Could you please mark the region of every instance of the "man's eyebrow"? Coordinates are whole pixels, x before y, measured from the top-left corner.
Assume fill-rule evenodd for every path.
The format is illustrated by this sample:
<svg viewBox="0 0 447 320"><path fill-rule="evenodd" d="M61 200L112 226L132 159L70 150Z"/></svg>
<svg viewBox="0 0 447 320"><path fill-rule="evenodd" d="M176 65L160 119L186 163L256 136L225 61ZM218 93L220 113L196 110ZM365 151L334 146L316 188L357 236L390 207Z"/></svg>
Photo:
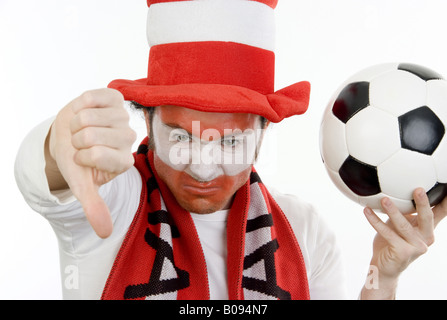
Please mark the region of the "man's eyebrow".
<svg viewBox="0 0 447 320"><path fill-rule="evenodd" d="M254 129L247 129L243 131L242 129L231 129L230 128L231 132L226 134L224 133L221 137L221 139L226 139L232 137L237 137L249 135L254 133ZM188 135L192 136L192 132L189 131L179 125L180 124L174 123L166 122L161 122L163 126L167 127L171 129L180 129L185 131Z"/></svg>
<svg viewBox="0 0 447 320"><path fill-rule="evenodd" d="M171 129L180 129L185 131L189 134L191 135L192 133L185 129L179 125L174 123L167 123L161 122L163 126L167 127Z"/></svg>
<svg viewBox="0 0 447 320"><path fill-rule="evenodd" d="M244 132L236 131L225 135L223 135L222 139L234 137L246 136L246 133Z"/></svg>

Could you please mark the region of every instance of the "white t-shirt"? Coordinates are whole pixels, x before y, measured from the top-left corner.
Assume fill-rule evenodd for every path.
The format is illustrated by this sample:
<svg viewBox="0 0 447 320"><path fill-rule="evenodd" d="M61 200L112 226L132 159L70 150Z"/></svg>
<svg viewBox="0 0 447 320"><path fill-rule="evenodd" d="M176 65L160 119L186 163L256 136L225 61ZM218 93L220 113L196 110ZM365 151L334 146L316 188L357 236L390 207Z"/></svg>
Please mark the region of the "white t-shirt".
<svg viewBox="0 0 447 320"><path fill-rule="evenodd" d="M69 190L54 193L50 192L45 172L44 143L53 118L44 122L32 130L22 143L17 156L15 166L16 181L27 203L48 220L57 235L59 246L61 273L64 299L99 299L118 251L137 210L139 204L142 182L139 172L133 167L101 187L99 192L109 207L114 225L113 235L106 239L99 239L86 219L81 206ZM346 299L345 276L341 257L334 234L312 207L295 196L281 194L269 189L271 193L287 217L293 229L301 249L306 267L311 299ZM211 299L229 299L226 278L226 223L228 211L220 211L209 215L191 214L195 223L204 252L207 265Z"/></svg>

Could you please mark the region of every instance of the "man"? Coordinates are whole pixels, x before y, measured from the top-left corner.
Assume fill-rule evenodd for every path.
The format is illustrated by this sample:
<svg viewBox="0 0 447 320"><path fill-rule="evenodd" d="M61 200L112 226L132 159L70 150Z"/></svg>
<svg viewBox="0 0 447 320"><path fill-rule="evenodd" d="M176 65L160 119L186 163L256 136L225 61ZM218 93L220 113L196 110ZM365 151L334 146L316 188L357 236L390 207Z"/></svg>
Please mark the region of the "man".
<svg viewBox="0 0 447 320"><path fill-rule="evenodd" d="M48 219L57 233L60 245L62 270L73 266L79 274L79 283L63 292L65 298L142 299L307 299L344 298L343 274L339 253L332 234L309 205L295 198L266 189L252 165L262 141L262 129L269 124L306 111L309 98L309 85L304 82L273 92L274 60L271 28L276 1L153 1L149 0L148 36L151 46L148 77L137 81L115 80L109 88L86 92L63 108L57 116L36 128L25 141L17 157L16 172L18 183L29 204ZM432 243L434 226L446 215L445 201L432 211L423 192L416 190L415 199L419 213L414 227L385 198L383 204L391 223L383 224L369 208L365 209L366 217L378 232L371 264L379 271L378 288L364 287L361 298L393 298L399 274ZM123 105L125 99L144 109L149 139L143 142L134 157L130 149L135 138Z"/></svg>

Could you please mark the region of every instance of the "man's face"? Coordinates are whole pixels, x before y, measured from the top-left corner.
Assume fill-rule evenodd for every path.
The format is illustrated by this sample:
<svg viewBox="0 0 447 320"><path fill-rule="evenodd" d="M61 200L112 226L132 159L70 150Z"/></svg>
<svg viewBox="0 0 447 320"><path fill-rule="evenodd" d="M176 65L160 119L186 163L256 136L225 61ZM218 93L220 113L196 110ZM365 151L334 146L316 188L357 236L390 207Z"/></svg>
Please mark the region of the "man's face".
<svg viewBox="0 0 447 320"><path fill-rule="evenodd" d="M154 162L155 168L160 178L168 187L183 208L191 212L205 214L229 208L235 193L249 178L256 152L262 138L260 116L249 114L217 113L202 112L175 106L162 106L156 108L152 123L147 118L148 131L152 130L154 149Z"/></svg>

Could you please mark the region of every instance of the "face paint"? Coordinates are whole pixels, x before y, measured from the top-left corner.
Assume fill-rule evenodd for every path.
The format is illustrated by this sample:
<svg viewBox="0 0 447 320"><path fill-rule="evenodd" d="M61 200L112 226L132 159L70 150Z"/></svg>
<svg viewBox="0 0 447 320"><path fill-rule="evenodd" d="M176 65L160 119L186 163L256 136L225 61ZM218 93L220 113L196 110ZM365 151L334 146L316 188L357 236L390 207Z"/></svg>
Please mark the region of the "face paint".
<svg viewBox="0 0 447 320"><path fill-rule="evenodd" d="M223 209L229 209L234 195L249 179L257 148L261 140L261 134L259 116L248 114L219 114L202 112L176 106L163 106L157 108L150 126L148 116L146 119L153 141L155 151L154 166L161 180L165 183L181 206L188 211L201 214L211 213Z"/></svg>
<svg viewBox="0 0 447 320"><path fill-rule="evenodd" d="M191 133L180 127L165 124L156 113L155 113L152 125L155 149L156 154L162 161L173 169L179 171L183 171L198 181L211 181L222 175L234 176L251 167L255 159L256 152L262 135L259 121L255 129L224 129L223 137L217 129L210 128L206 129L201 132L199 121L193 121Z"/></svg>

